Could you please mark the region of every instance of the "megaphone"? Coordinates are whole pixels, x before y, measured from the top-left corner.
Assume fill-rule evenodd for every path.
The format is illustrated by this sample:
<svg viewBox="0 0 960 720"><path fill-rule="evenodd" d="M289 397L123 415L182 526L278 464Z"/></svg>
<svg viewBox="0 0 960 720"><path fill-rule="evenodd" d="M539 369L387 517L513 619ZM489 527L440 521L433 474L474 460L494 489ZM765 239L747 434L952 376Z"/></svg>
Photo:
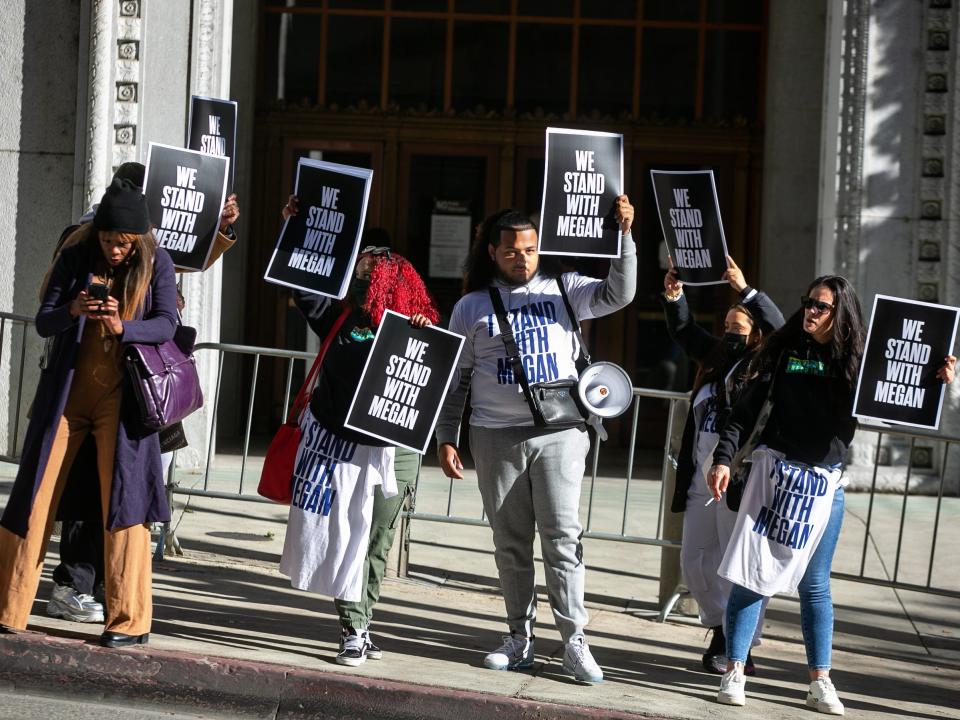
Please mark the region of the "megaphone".
<svg viewBox="0 0 960 720"><path fill-rule="evenodd" d="M632 405L633 389L631 379L624 369L611 362L600 361L591 364L581 373L577 387L577 391L582 404L590 413L603 419L614 418L624 413Z"/></svg>

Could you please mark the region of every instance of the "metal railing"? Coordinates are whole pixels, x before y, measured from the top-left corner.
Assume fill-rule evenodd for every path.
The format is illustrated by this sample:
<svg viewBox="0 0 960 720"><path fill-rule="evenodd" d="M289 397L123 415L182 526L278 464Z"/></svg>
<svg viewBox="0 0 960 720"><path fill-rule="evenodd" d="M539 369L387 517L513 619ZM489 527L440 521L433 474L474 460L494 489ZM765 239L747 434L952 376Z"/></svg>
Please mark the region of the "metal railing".
<svg viewBox="0 0 960 720"><path fill-rule="evenodd" d="M5 312L0 312L0 369L7 367L6 359L9 358L10 372L4 380L4 384L8 383L7 422L9 423L3 452L0 456L0 461L15 463L19 462L21 449L20 440L23 413L25 368L28 360L35 356L39 362L42 353L43 341L34 333L30 332L34 324L34 317ZM17 361L17 372L13 373L14 361ZM16 346L19 337L19 350ZM28 346L33 346L29 353ZM27 398L28 403L33 398Z"/></svg>
<svg viewBox="0 0 960 720"><path fill-rule="evenodd" d="M633 399L630 416L631 420L628 448L623 478L623 500L618 520L619 531L611 532L593 530L596 491L599 479L600 453L601 444L594 434L591 451L591 467L588 481L586 515L584 537L588 538L657 546L668 548L680 548L680 540L664 539L662 535L663 523L664 490L668 474L672 469L672 458L670 445L671 429L677 417L676 404L689 398L686 393L644 388L633 388ZM631 491L638 480L634 477L640 404L643 398L669 402L668 415L660 474L659 500L655 526L650 533L642 534L629 533L627 529L631 516ZM446 514L416 512L416 490L414 494L413 509L406 515L412 520L418 520L473 525L488 525L482 512L477 516L454 515L451 511L454 491L454 479L449 479Z"/></svg>
<svg viewBox="0 0 960 720"><path fill-rule="evenodd" d="M960 462L952 448L960 443L960 437L901 428L860 425L859 442L870 432L877 435L869 489L863 493L848 493L848 515L865 512L858 567L835 569L833 578L960 598L960 587L947 582L947 576L955 576L937 551L943 530L945 513L960 511L960 499L946 496L946 483L950 458ZM599 442L592 443L590 472L586 480L585 538L657 546L672 551L680 547L680 541L663 537L665 498L673 468L670 442L685 414L677 411L677 403L689 397L683 393L635 387L630 416L629 444L623 473L600 473L601 453ZM288 413L295 363L313 360L312 353L216 343L197 344L196 353L216 352L216 378L213 392L206 395L212 407L207 453L203 459L201 487L181 487L177 479L185 473L171 469L167 494L270 503L252 492L246 477L262 358L273 358L285 363L283 415ZM222 404L221 387L225 357L250 358L248 383L249 399L246 405L239 473L214 488L210 481L218 413ZM641 402L668 402L668 407L659 477L641 480L635 476ZM18 373L10 372L9 398L15 398L12 418L19 418L24 393L23 380L31 318L0 312L0 357L12 347L19 360ZM454 514L455 483L449 479L446 490L445 512L426 513L416 509L416 500L406 515L407 521L487 525L482 511ZM928 483L936 483L936 497L919 495L910 483L918 474L914 451L919 443L929 444L939 462L939 476L926 475ZM649 479L659 483L655 519L649 517L639 529L635 511L639 482L651 505ZM598 499L602 494L604 502L617 493L619 508L612 530L597 530ZM892 445L907 446L907 463L886 469L880 464L882 450ZM877 486L879 473L903 474L902 483L886 494ZM23 325L19 348L8 339L7 323ZM896 529L896 549L885 553L882 543ZM910 520L914 505L925 514L921 524ZM0 458L15 463L19 458L15 447ZM176 544L172 533L157 547L160 557L166 544ZM923 558L924 576L916 579L917 556ZM899 502L898 519L892 522L891 502ZM871 546L880 560L868 563ZM909 573L904 569L908 548L911 561ZM884 561L892 553L892 570ZM20 425L15 423L14 434L18 436ZM922 533L923 547L917 546Z"/></svg>

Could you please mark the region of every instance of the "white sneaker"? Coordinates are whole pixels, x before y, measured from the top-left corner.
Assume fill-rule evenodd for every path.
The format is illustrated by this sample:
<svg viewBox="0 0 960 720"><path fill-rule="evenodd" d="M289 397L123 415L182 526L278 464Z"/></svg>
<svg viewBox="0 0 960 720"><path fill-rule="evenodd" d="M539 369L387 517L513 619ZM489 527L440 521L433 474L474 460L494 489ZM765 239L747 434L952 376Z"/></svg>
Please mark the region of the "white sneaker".
<svg viewBox="0 0 960 720"><path fill-rule="evenodd" d="M512 633L503 637L503 644L496 650L486 655L483 662L484 667L494 670L510 670L529 669L534 663L534 638Z"/></svg>
<svg viewBox="0 0 960 720"><path fill-rule="evenodd" d="M93 596L79 593L73 588L69 586L56 584L46 607L46 615L53 617L58 617L76 622L91 623L100 623L104 621L104 606L95 600Z"/></svg>
<svg viewBox="0 0 960 720"><path fill-rule="evenodd" d="M572 675L577 681L587 684L603 683L603 672L593 657L585 640L582 636L570 641L565 646L562 668L563 672Z"/></svg>
<svg viewBox="0 0 960 720"><path fill-rule="evenodd" d="M839 698L835 688L831 680L828 676L818 678L810 683L806 701L807 706L815 708L818 712L836 715L844 715L844 707Z"/></svg>
<svg viewBox="0 0 960 720"><path fill-rule="evenodd" d="M722 704L740 706L745 705L745 677L741 668L735 666L734 669L727 672L722 676L720 688L717 697L717 701Z"/></svg>
<svg viewBox="0 0 960 720"><path fill-rule="evenodd" d="M344 630L341 635L340 645L340 649L336 657L336 663L342 665L353 667L359 666L365 662L367 658L367 642L365 630L358 630L352 629L348 632Z"/></svg>

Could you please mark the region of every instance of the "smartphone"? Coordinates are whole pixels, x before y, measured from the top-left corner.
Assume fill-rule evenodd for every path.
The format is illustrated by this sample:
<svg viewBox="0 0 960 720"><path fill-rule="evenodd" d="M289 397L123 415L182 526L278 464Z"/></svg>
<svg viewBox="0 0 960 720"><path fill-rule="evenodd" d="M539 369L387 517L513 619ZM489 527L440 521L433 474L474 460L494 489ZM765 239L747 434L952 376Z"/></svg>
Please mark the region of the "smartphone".
<svg viewBox="0 0 960 720"><path fill-rule="evenodd" d="M108 285L100 283L91 283L87 288L87 293L91 299L98 300L101 302L105 302L109 295L109 289Z"/></svg>

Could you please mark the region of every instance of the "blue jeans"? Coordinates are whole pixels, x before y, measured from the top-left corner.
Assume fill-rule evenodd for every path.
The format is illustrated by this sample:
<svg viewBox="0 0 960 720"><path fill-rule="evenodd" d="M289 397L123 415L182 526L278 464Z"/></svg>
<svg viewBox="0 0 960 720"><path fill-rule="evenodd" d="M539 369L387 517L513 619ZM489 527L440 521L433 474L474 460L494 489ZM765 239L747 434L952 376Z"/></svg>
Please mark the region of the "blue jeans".
<svg viewBox="0 0 960 720"><path fill-rule="evenodd" d="M813 554L798 587L801 613L801 627L807 656L808 666L811 670L831 668L831 660L833 625L833 609L830 586L830 571L835 550L841 530L844 512L844 492L842 487L837 487L829 519L819 544ZM727 630L726 635L727 656L730 661L745 662L759 619L763 597L744 587L734 584L729 595L726 611Z"/></svg>

